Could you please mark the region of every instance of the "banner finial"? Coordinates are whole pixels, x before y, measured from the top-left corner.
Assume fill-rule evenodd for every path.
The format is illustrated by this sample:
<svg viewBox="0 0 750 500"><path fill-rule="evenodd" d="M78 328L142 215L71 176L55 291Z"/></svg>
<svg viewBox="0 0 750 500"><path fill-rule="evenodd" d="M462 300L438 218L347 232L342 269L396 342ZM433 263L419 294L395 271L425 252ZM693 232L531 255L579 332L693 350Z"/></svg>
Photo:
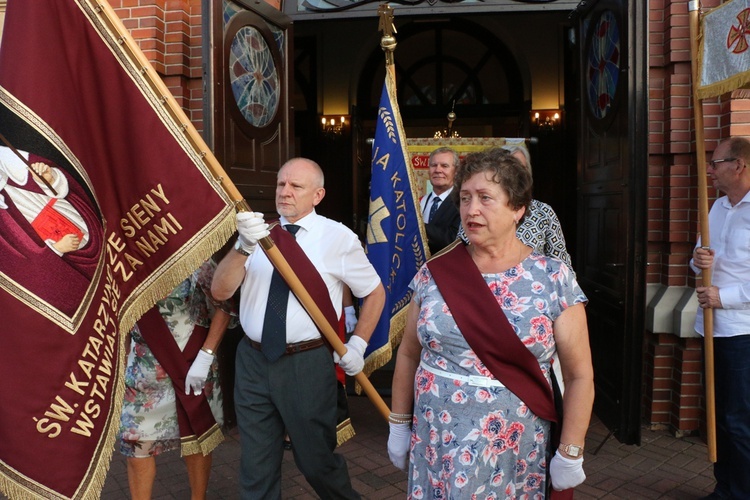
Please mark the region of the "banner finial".
<svg viewBox="0 0 750 500"><path fill-rule="evenodd" d="M384 4L381 4L378 9L378 14L380 18L378 28L383 34L380 45L386 56L386 65L393 65L393 53L395 50L397 43L393 34L398 32L397 31L393 22L393 10L388 3Z"/></svg>

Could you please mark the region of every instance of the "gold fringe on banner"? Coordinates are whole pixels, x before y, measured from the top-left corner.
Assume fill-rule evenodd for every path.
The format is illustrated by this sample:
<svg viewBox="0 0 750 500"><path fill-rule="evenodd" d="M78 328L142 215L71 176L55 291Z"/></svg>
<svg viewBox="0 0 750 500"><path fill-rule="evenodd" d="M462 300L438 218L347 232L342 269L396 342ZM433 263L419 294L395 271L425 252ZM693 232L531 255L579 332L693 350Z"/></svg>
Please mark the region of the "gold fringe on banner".
<svg viewBox="0 0 750 500"><path fill-rule="evenodd" d="M123 304L120 322L120 333L124 335L130 331L137 320L159 300L168 294L206 260L206 255L210 256L221 248L234 233L236 229L235 212L232 207L228 206L214 219L211 229L197 234L187 243L182 251L175 254L170 261L164 263L164 267L169 267L168 271L164 273L157 279L149 282L145 282L135 291L131 295L130 301Z"/></svg>
<svg viewBox="0 0 750 500"><path fill-rule="evenodd" d="M0 489L11 499L17 498L21 499L38 498L58 500L68 500L68 497L59 494L26 477L23 477L5 466L0 461ZM94 500L99 499L107 478L109 466L114 450L114 446L98 446L99 458L93 457L88 474L91 479L80 484L86 487L78 490L71 498L83 500ZM113 389L113 403L110 408L110 416L106 419L107 425L100 438L101 442L114 443L119 432L120 418L125 389L124 382L124 369L126 358L124 345L126 337L121 335L119 339L120 345L118 360L117 380ZM105 463L108 467L93 467L99 463ZM10 477L16 475L15 482L10 482Z"/></svg>
<svg viewBox="0 0 750 500"><path fill-rule="evenodd" d="M224 436L219 425L215 423L214 427L199 438L201 450L204 456L209 454L217 447L224 442Z"/></svg>
<svg viewBox="0 0 750 500"><path fill-rule="evenodd" d="M367 358L363 371L368 377L376 370L388 363L392 359L395 348L400 344L403 337L406 319L406 315L408 307L405 307L393 316L390 321L389 342L386 343L379 349L370 354ZM354 386L356 394L361 395L362 389L356 381Z"/></svg>
<svg viewBox="0 0 750 500"><path fill-rule="evenodd" d="M704 99L719 96L723 94L728 93L741 88L750 88L750 73L741 73L716 83L700 87L696 91L697 96L701 99Z"/></svg>
<svg viewBox="0 0 750 500"><path fill-rule="evenodd" d="M363 372L369 377L370 374L390 361L394 350L401 342L404 331L408 306L402 309L391 318L389 334L389 342L385 343L381 348L373 352L368 356Z"/></svg>

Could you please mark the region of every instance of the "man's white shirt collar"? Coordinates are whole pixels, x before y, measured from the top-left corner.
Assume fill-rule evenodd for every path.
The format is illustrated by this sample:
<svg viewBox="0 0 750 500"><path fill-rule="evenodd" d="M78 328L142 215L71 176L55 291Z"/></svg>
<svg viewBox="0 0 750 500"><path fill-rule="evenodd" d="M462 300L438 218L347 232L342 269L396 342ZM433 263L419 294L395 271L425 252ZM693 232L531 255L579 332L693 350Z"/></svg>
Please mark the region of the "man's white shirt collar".
<svg viewBox="0 0 750 500"><path fill-rule="evenodd" d="M318 216L314 208L313 211L296 222L294 224L299 226L307 232L313 227L316 220ZM292 223L287 220L285 216L280 216L279 222L283 227L287 225Z"/></svg>

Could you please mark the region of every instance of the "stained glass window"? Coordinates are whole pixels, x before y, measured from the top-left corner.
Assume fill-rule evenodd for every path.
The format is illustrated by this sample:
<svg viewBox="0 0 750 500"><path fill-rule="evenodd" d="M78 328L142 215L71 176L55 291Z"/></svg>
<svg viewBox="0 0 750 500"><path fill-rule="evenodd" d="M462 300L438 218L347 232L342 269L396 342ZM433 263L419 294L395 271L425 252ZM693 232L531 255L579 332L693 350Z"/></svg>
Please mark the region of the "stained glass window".
<svg viewBox="0 0 750 500"><path fill-rule="evenodd" d="M250 125L261 128L271 122L277 112L279 103L280 85L277 69L270 50L264 38L258 30L250 26L243 26L236 34L232 42L229 60L229 69L231 88L238 107L241 113Z"/></svg>
<svg viewBox="0 0 750 500"><path fill-rule="evenodd" d="M618 23L612 11L604 11L594 27L591 36L588 53L588 100L590 109L595 118L604 119L612 108L616 96L621 59L620 35Z"/></svg>

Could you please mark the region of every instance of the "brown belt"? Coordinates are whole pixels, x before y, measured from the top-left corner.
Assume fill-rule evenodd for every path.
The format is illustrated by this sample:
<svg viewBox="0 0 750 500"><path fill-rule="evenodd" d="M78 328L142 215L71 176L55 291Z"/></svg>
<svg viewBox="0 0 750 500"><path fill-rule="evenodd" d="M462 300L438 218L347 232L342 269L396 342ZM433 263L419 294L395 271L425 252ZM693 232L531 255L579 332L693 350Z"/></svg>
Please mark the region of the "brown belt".
<svg viewBox="0 0 750 500"><path fill-rule="evenodd" d="M287 344L284 354L286 355L290 355L324 346L324 341L322 337L312 340ZM261 349L261 343L250 339L249 337L245 336L245 338L253 348L260 351Z"/></svg>

